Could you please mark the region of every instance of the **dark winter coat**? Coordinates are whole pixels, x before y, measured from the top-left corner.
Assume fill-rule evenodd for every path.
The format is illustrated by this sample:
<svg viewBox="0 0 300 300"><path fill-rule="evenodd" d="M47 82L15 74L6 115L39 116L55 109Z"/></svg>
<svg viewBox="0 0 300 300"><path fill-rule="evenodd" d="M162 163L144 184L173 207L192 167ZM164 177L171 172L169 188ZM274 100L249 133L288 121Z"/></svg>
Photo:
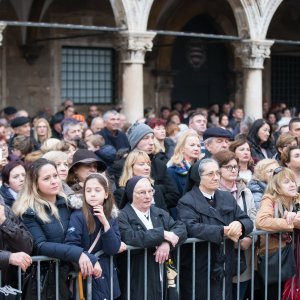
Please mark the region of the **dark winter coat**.
<svg viewBox="0 0 300 300"><path fill-rule="evenodd" d="M5 202L6 205L10 207L12 207L13 204L15 200L11 193L10 194L9 187L7 185L3 184L0 189L0 194L3 198Z"/></svg>
<svg viewBox="0 0 300 300"><path fill-rule="evenodd" d="M251 151L251 155L255 163L256 163L261 160L266 158L261 149L257 144L249 140L249 143ZM267 158L273 158L273 157L276 153L276 149L273 144L269 143L267 147L264 147L267 153Z"/></svg>
<svg viewBox="0 0 300 300"><path fill-rule="evenodd" d="M107 128L103 128L100 132L96 133L99 134L103 137L105 141L105 145L110 145L114 147L118 152L119 149L126 148L130 148L130 146L126 134L120 131L116 131L116 133L114 136Z"/></svg>
<svg viewBox="0 0 300 300"><path fill-rule="evenodd" d="M174 221L166 211L153 206L150 209L150 215L153 225L153 229L147 230L141 220L139 219L131 205L129 203L119 212L119 225L122 239L126 244L143 248L148 248L147 255L147 299L156 300L160 300L162 295L159 268L159 264L155 262L154 254L157 246L164 242L164 230L171 231L179 236L179 245L185 241L186 237L186 229L183 223L179 221ZM144 299L144 284L145 280L144 275L144 249L131 251L130 286L130 291L131 299ZM127 277L126 268L120 274L121 280L124 284L122 291L122 299L126 299L126 281ZM124 262L126 266L126 260L127 256L125 256Z"/></svg>
<svg viewBox="0 0 300 300"><path fill-rule="evenodd" d="M186 184L187 178L187 174L181 174L179 171L179 170L178 166L174 165L172 165L167 169L168 171L168 173L176 185L178 189L181 198L182 194L183 195Z"/></svg>
<svg viewBox="0 0 300 300"><path fill-rule="evenodd" d="M159 159L152 155L149 155L151 162L151 177L154 181L154 186L159 186L164 196L165 202L168 209L171 208L176 207L178 201L180 197L178 190L176 186L173 182L167 171L166 165ZM122 173L123 168L125 161L124 157L114 163L112 168L113 174L117 184L119 181L119 179Z"/></svg>
<svg viewBox="0 0 300 300"><path fill-rule="evenodd" d="M243 233L241 238L250 233L253 229L253 224L249 217L241 210L233 196L228 192L215 190L215 209L210 205L197 186L194 186L191 191L185 194L180 200L177 207L179 220L183 221L187 227L188 236L211 242L211 273L210 298L216 300L222 299L223 278L225 275L225 299L228 300L232 299L232 280L234 257L234 244L228 238L224 244L224 226L228 225L233 221L238 221L242 223ZM208 253L208 243L204 242L200 242L196 244L196 260L195 265L196 281L195 300L207 299ZM189 245L183 245L181 253L181 293L184 299L192 299L192 247ZM223 267L225 261L225 273ZM226 255L224 255L224 246Z"/></svg>
<svg viewBox="0 0 300 300"><path fill-rule="evenodd" d="M27 254L31 254L33 246L32 236L26 228L14 214L8 206L5 206L5 213L6 219L0 226L0 269L2 272L2 287L6 284L14 284L17 276L17 268L13 267L9 265L9 258L11 253L18 252L26 252ZM0 205L4 205L4 202L1 198Z"/></svg>
<svg viewBox="0 0 300 300"><path fill-rule="evenodd" d="M92 298L95 300L99 300L110 299L110 256L116 254L120 248L121 240L117 220L113 218L109 219L110 228L107 232L103 232L103 227L98 218L95 217L96 229L93 234L89 235L87 225L83 215L82 210L77 210L72 213L68 229L65 240L65 244L74 245L81 247L87 252L96 238L97 235L100 229L101 233L99 240L95 246L91 253L94 254L101 250L105 253L98 258L102 271L101 277L97 279L93 278L92 285L93 285L92 292ZM120 292L116 269L114 266L113 271L113 292L114 298L120 297ZM97 258L92 261L93 265L97 262Z"/></svg>
<svg viewBox="0 0 300 300"><path fill-rule="evenodd" d="M83 251L83 247L74 246L64 244L65 235L68 227L71 213L70 209L67 206L64 197L58 197L56 203L60 218L60 222L49 212L50 222L46 223L41 220L36 214L33 209L29 208L22 216L24 223L31 233L33 237L34 241L34 255L43 255L55 258L66 261L70 261L78 263L80 257Z"/></svg>

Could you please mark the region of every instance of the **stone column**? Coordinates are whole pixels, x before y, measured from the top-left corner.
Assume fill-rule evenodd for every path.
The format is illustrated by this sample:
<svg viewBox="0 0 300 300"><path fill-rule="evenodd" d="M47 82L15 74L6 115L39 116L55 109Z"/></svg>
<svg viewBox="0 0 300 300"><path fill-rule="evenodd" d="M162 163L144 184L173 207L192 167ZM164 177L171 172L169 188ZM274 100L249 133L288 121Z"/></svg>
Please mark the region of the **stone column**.
<svg viewBox="0 0 300 300"><path fill-rule="evenodd" d="M270 47L273 45L274 41L258 40L245 40L237 45L236 51L236 55L241 58L242 63L243 67L243 99L245 114L250 117L255 119L262 118L262 101L263 103L262 94L262 71L265 58L270 58Z"/></svg>
<svg viewBox="0 0 300 300"><path fill-rule="evenodd" d="M121 56L122 69L122 101L124 114L126 115L128 121L132 123L143 116L144 105L143 84L143 64L145 63L144 58L146 52L152 50L152 41L156 33L144 32L120 32L119 48Z"/></svg>

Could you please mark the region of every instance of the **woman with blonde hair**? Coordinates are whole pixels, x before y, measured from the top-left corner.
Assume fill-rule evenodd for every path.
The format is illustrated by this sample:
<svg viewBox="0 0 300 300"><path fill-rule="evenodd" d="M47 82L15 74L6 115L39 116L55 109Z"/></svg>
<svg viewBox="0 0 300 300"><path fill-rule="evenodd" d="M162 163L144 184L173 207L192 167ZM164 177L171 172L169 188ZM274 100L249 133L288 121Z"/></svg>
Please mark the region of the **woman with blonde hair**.
<svg viewBox="0 0 300 300"><path fill-rule="evenodd" d="M264 195L261 201L261 205L256 217L256 228L261 230L277 232L284 232L281 236L281 248L289 247L291 250L288 255L294 255L294 251L291 245L292 241L292 236L291 232L296 228L300 229L300 215L297 211L297 206L300 202L300 197L297 191L296 179L294 173L287 168L279 167L273 171L273 175L269 182ZM276 234L271 234L268 238L268 248L266 248L266 236L261 236L259 250L260 255L264 256L267 249L269 256L278 250L280 246L279 236ZM276 283L268 284L268 299L276 299L278 295L278 279ZM291 278L294 274L284 274ZM282 281L288 279L282 277Z"/></svg>
<svg viewBox="0 0 300 300"><path fill-rule="evenodd" d="M39 118L34 122L33 135L34 138L36 142L40 145L46 140L52 136L52 132L48 121L44 118Z"/></svg>
<svg viewBox="0 0 300 300"><path fill-rule="evenodd" d="M201 150L200 139L196 131L192 130L188 130L182 134L179 138L177 144L175 148L174 153L167 165L168 167L168 171L173 180L177 187L181 196L182 196L185 187L187 175L190 168L195 162L201 158Z"/></svg>
<svg viewBox="0 0 300 300"><path fill-rule="evenodd" d="M153 204L158 207L166 210L167 208L165 201L164 195L165 191L164 186L154 181L151 177L151 162L149 157L147 153L140 150L136 149L131 151L126 158L124 165L122 174L119 181L119 186L114 193L115 199L118 206L120 206L121 200L123 196L125 187L128 180L134 176L141 176L149 179L154 187L155 193L153 197Z"/></svg>
<svg viewBox="0 0 300 300"><path fill-rule="evenodd" d="M43 255L59 259L63 261L71 261L79 264L81 271L86 275L93 275L94 267L91 262L94 258L92 254L85 253L81 247L64 244L65 235L68 227L71 212L64 197L60 196L61 186L61 182L57 172L55 164L43 158L34 162L27 172L24 186L13 206L13 211L17 216L21 218L23 222L33 236L34 244L34 255ZM68 299L68 287L66 281L64 280L62 272L60 272L60 299Z"/></svg>
<svg viewBox="0 0 300 300"><path fill-rule="evenodd" d="M256 208L258 210L260 206L260 202L264 193L268 182L273 175L273 171L278 167L279 167L279 163L274 159L264 159L260 161L259 161L255 167L254 169L254 173L251 180L248 185L248 187L252 193L255 202Z"/></svg>

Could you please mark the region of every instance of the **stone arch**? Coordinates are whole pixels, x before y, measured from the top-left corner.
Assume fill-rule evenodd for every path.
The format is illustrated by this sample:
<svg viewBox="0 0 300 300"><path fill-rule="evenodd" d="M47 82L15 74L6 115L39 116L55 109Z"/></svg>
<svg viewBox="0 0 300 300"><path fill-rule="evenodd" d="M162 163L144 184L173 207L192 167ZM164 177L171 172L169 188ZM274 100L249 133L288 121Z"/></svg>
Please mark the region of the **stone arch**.
<svg viewBox="0 0 300 300"><path fill-rule="evenodd" d="M256 40L261 40L265 39L268 29L271 20L279 6L283 0L275 0L271 1L265 0L258 0L254 1L246 0L228 0L231 7L235 16L238 27L239 36L243 38L248 38Z"/></svg>
<svg viewBox="0 0 300 300"><path fill-rule="evenodd" d="M119 1L121 0L110 0L111 5L113 10L117 27L125 28L129 31L141 32L147 30L148 19L151 8L154 0L145 0L139 1L125 0Z"/></svg>
<svg viewBox="0 0 300 300"><path fill-rule="evenodd" d="M208 2L203 2L199 4L199 2L183 3L183 1L172 1L172 3L165 6L162 6L159 0L155 2L151 11L149 22L149 27L154 30L162 30L181 31L182 29L191 19L200 14L206 14L210 16L214 19L220 33L226 35L237 35L237 27L235 21L234 16L231 17L225 14L220 15L219 12L214 11L211 6L212 4ZM170 59L172 55L172 49L169 45L175 44L174 43L176 36L158 36L156 39L156 44L168 45L167 47L163 47L157 54L157 66L161 69L167 69L170 64ZM157 17L153 22L153 16ZM154 48L154 52L158 50ZM229 7L228 12L231 11Z"/></svg>

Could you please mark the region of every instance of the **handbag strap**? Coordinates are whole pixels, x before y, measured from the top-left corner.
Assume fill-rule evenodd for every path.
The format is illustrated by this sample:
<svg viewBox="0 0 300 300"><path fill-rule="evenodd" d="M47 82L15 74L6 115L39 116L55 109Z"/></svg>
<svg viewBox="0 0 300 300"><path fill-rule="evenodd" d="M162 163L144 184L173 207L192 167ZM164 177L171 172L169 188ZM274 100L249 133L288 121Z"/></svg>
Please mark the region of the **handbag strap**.
<svg viewBox="0 0 300 300"><path fill-rule="evenodd" d="M90 247L88 251L88 253L91 253L99 240L101 233L101 229L100 229L94 241Z"/></svg>
<svg viewBox="0 0 300 300"><path fill-rule="evenodd" d="M241 195L242 193L242 195L244 210L244 211L247 215L247 206L245 196L245 191L242 191Z"/></svg>

